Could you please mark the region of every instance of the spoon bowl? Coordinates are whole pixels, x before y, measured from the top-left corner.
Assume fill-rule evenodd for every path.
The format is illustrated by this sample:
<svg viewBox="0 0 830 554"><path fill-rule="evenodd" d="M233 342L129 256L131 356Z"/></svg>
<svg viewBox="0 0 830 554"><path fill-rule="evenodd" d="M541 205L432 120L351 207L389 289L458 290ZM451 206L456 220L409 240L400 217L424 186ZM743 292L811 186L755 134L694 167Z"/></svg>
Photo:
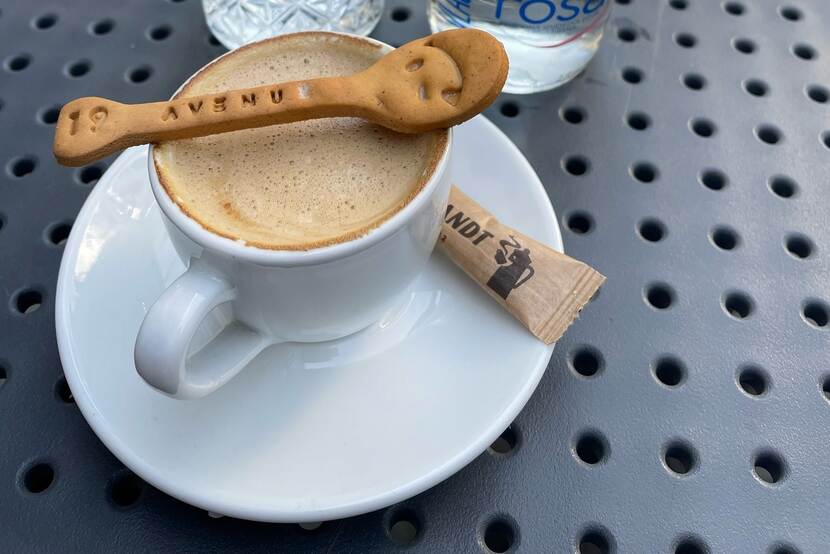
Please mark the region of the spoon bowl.
<svg viewBox="0 0 830 554"><path fill-rule="evenodd" d="M372 84L375 102L373 113L366 113L366 119L403 133L421 132L452 126L467 120L482 111L493 102L500 92L506 79L508 67L507 57L500 42L488 33L472 28L446 31L405 44L384 57L369 68L353 77Z"/></svg>

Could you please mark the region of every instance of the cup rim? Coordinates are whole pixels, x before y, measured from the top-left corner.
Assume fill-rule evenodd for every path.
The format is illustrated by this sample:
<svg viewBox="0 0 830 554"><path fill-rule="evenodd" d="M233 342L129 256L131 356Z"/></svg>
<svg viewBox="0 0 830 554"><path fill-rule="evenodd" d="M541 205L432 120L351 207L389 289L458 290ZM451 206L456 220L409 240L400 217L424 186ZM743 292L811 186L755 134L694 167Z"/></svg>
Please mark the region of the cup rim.
<svg viewBox="0 0 830 554"><path fill-rule="evenodd" d="M354 254L381 242L397 232L428 202L447 169L454 131L449 127L441 154L428 180L410 201L390 217L361 236L339 243L303 250L281 250L261 248L211 232L185 213L173 200L161 184L154 161L154 143L149 146L147 160L152 192L158 205L167 218L186 236L203 248L219 252L231 257L260 265L291 266L321 264ZM327 31L313 31L304 33L343 35L381 46L386 52L394 48L390 45L372 38L352 34ZM197 70L175 91L174 96L196 75L213 63L237 50L228 51ZM251 43L265 42L271 38Z"/></svg>

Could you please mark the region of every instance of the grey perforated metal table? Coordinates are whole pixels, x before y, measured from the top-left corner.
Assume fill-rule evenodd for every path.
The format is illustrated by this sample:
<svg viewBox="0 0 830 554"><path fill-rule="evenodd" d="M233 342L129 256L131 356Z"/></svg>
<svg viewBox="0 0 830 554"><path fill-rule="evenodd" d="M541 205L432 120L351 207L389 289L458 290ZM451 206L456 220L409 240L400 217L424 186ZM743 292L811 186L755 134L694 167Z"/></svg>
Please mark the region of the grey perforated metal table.
<svg viewBox="0 0 830 554"><path fill-rule="evenodd" d="M830 3L814 0L617 0L598 58L578 80L558 90L534 96L504 96L486 113L520 146L541 177L562 220L566 250L609 276L605 288L557 347L544 380L521 415L494 445L460 473L424 494L386 510L309 529L213 518L142 483L105 449L82 418L63 379L53 325L55 283L62 247L75 215L107 162L76 170L56 166L50 154L52 127L62 101L93 93L135 102L163 98L194 70L224 51L207 32L198 0L0 2L0 288L5 303L0 318L0 551L56 551L236 550L280 552L710 552L817 553L830 551L830 483L830 324L828 163L830 159ZM374 36L395 45L427 33L423 2L391 0Z"/></svg>

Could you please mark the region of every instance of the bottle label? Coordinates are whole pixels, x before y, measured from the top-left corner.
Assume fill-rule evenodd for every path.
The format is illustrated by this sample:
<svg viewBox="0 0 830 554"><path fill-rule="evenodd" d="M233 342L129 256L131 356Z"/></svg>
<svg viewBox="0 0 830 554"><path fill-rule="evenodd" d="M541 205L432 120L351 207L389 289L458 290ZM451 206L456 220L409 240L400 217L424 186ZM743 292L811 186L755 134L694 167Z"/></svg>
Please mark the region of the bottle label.
<svg viewBox="0 0 830 554"><path fill-rule="evenodd" d="M476 26L477 22L510 27L526 27L558 38L545 46L550 47L560 46L572 41L602 23L610 8L613 0L436 0L435 5L442 18L449 24L456 27Z"/></svg>

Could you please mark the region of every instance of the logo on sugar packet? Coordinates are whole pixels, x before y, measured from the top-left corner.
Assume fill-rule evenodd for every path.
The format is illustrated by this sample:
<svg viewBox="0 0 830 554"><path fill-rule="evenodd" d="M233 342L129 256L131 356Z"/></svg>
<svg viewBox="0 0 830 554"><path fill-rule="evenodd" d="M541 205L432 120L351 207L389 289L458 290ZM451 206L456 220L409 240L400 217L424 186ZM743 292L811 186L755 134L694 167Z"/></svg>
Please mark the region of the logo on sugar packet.
<svg viewBox="0 0 830 554"><path fill-rule="evenodd" d="M535 272L532 264L530 248L523 248L520 242L512 234L508 238L499 240L497 249L493 257L498 266L486 283L487 287L506 300L511 292L529 281L534 276ZM496 240L494 234L482 228L481 224L477 222L459 210L455 210L453 205L449 203L445 216L445 223L462 236L471 241L473 245L478 246L491 239Z"/></svg>

